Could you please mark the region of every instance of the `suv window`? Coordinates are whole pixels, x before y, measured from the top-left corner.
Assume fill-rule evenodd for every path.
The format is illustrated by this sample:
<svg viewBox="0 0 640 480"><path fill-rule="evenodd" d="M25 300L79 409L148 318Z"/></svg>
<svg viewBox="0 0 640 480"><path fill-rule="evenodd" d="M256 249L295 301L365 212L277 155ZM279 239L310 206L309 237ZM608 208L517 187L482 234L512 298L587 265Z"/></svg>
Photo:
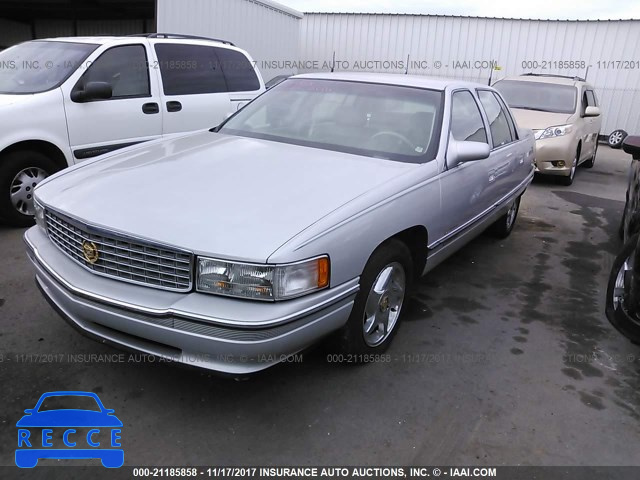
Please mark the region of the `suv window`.
<svg viewBox="0 0 640 480"><path fill-rule="evenodd" d="M513 141L512 132L508 122L506 113L494 94L491 91L483 90L478 92L479 97L486 113L489 121L492 136L493 148L504 145Z"/></svg>
<svg viewBox="0 0 640 480"><path fill-rule="evenodd" d="M163 43L154 45L158 59L163 85L164 95L183 95L227 92L227 86L215 47L196 45Z"/></svg>
<svg viewBox="0 0 640 480"><path fill-rule="evenodd" d="M150 86L146 51L144 45L127 45L109 48L97 58L79 80L75 88L83 88L88 82L105 82L110 84L112 88L112 99L150 96Z"/></svg>
<svg viewBox="0 0 640 480"><path fill-rule="evenodd" d="M260 83L258 78L252 65L244 54L234 50L223 48L216 48L217 55L221 63L222 69L227 83L228 91L232 92L249 91L260 90Z"/></svg>
<svg viewBox="0 0 640 480"><path fill-rule="evenodd" d="M450 128L453 138L458 141L472 141L488 143L485 126L478 106L472 94L468 91L455 91L452 96L451 128Z"/></svg>

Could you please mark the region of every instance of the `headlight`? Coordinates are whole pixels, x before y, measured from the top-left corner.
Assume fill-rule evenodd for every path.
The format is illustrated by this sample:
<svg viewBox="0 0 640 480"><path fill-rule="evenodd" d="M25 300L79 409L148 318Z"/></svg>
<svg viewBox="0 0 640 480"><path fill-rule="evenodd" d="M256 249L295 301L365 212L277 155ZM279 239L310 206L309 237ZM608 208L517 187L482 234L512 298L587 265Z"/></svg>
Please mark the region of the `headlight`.
<svg viewBox="0 0 640 480"><path fill-rule="evenodd" d="M534 130L534 136L536 140L538 140L562 136L572 132L574 126L570 125L561 125L557 126L549 127L543 130Z"/></svg>
<svg viewBox="0 0 640 480"><path fill-rule="evenodd" d="M34 209L34 218L37 225L45 231L46 231L45 211L44 207L43 207L34 196L34 203L33 201Z"/></svg>
<svg viewBox="0 0 640 480"><path fill-rule="evenodd" d="M261 300L283 300L301 296L327 287L329 283L330 264L328 256L322 256L317 258L291 264L273 266L269 265L240 263L208 258L198 258L198 264L197 291L221 295Z"/></svg>

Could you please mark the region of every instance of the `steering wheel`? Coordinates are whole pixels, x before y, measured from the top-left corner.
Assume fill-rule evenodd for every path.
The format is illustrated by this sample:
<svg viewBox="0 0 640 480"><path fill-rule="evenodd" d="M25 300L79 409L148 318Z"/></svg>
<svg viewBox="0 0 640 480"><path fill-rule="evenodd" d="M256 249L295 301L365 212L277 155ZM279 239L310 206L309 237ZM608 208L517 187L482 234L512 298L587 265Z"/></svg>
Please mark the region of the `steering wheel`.
<svg viewBox="0 0 640 480"><path fill-rule="evenodd" d="M373 135L369 140L374 140L380 137L384 136L388 136L393 137L400 140L405 144L412 150L414 149L414 145L411 141L401 134L397 132L391 131L382 131Z"/></svg>

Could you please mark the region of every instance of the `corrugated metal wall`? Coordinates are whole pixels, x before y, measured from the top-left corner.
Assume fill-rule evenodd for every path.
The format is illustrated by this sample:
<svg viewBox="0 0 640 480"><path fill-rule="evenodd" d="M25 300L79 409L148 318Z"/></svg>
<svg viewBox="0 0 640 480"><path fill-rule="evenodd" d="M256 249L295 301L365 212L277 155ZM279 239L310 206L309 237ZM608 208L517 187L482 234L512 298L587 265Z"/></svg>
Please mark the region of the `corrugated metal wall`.
<svg viewBox="0 0 640 480"><path fill-rule="evenodd" d="M282 61L298 59L299 32L300 14L286 7L268 1L240 0L158 0L157 8L158 32L184 33L225 39L248 51L258 65L265 81L279 74L295 73L290 69L282 68Z"/></svg>
<svg viewBox="0 0 640 480"><path fill-rule="evenodd" d="M363 14L321 14L307 13L301 22L300 57L304 59L331 63L335 51L338 69L361 70L404 72L409 54L409 73L452 77L487 82L490 71L487 64L475 63L496 61L502 70L494 73L494 79L507 75L515 75L531 71L538 73L557 73L585 76L585 68L560 69L556 61L583 61L589 66L588 81L594 85L603 108L603 133L608 133L617 128L623 128L629 132L640 133L640 25L640 21L549 21L413 15ZM523 65L524 61L538 61L538 65L533 64ZM548 69L541 68L544 61L549 62Z"/></svg>

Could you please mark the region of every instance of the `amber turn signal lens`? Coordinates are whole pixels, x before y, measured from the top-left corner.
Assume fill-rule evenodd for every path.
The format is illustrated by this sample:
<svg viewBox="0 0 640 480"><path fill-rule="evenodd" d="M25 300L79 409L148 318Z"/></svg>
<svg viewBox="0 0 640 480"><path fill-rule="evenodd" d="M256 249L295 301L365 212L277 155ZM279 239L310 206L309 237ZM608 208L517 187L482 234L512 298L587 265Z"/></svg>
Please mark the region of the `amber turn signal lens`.
<svg viewBox="0 0 640 480"><path fill-rule="evenodd" d="M326 256L317 260L318 282L317 284L318 288L323 288L329 285L329 260Z"/></svg>

